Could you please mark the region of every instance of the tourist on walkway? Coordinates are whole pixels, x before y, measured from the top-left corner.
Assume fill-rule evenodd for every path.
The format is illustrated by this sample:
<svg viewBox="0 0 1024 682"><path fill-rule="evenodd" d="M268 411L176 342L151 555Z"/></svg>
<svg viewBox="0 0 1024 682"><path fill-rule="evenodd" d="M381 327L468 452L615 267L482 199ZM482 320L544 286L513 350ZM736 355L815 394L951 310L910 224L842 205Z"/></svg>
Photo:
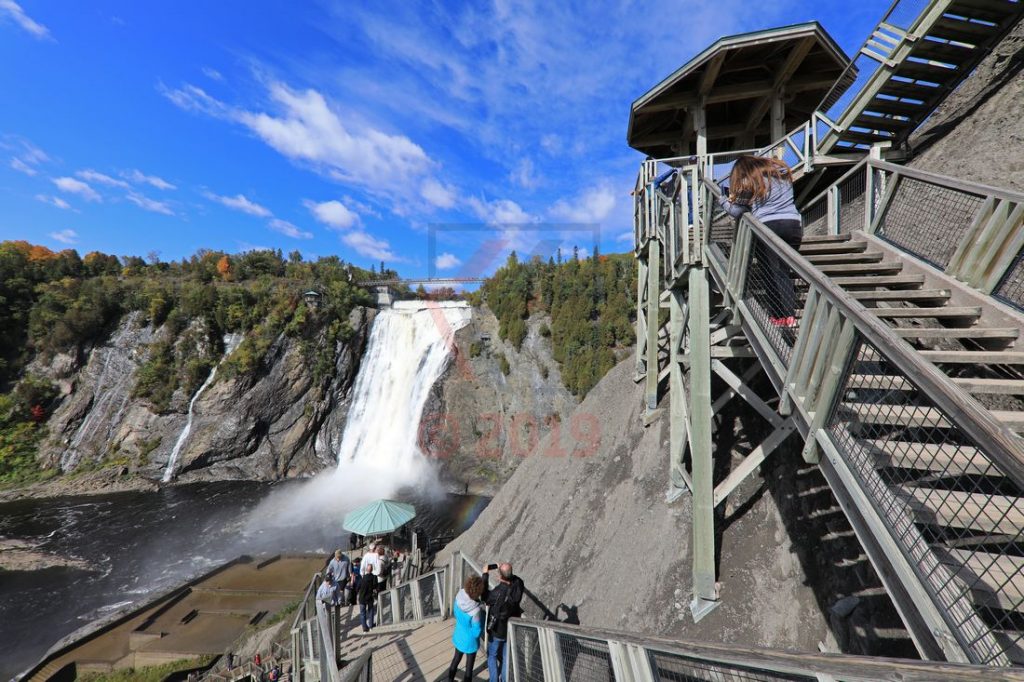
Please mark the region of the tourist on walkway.
<svg viewBox="0 0 1024 682"><path fill-rule="evenodd" d="M480 601L484 588L484 580L478 576L470 576L466 580L462 589L457 593L453 610L455 625L452 637L455 652L448 671L448 682L454 682L462 657L466 656L465 682L472 680L476 654L479 648L482 631L483 609Z"/></svg>
<svg viewBox="0 0 1024 682"><path fill-rule="evenodd" d="M358 593L358 600L360 611L360 618L362 627L364 634L375 626L374 620L376 606L377 584L377 580L372 565L367 565L361 575Z"/></svg>
<svg viewBox="0 0 1024 682"><path fill-rule="evenodd" d="M329 573L322 581L317 591L316 598L327 606L333 606L335 595L335 589Z"/></svg>
<svg viewBox="0 0 1024 682"><path fill-rule="evenodd" d="M487 621L488 646L487 650L489 678L491 682L505 681L506 673L504 663L507 654L506 645L509 618L521 616L522 612L520 605L525 589L523 581L513 574L511 563L503 563L499 566L493 564L486 566L483 572L484 591L483 598L489 609ZM497 567L499 572L499 583L493 590L489 586L488 576L492 567Z"/></svg>
<svg viewBox="0 0 1024 682"><path fill-rule="evenodd" d="M367 566L372 566L374 575L379 576L381 572L381 560L377 544L372 544L367 552L363 556L360 565L361 571L365 573Z"/></svg>
<svg viewBox="0 0 1024 682"><path fill-rule="evenodd" d="M794 249L799 249L803 235L802 218L795 205L790 168L781 160L769 157L741 156L736 160L720 203L731 216L738 218L744 213L749 212ZM778 327L796 327L795 311L796 293L789 269L768 245L754 238L754 270L750 273L751 281L768 315L770 323Z"/></svg>
<svg viewBox="0 0 1024 682"><path fill-rule="evenodd" d="M327 571L336 585L335 606L345 599L345 587L348 585L350 576L350 563L347 557L339 549L334 552L334 557L328 565Z"/></svg>

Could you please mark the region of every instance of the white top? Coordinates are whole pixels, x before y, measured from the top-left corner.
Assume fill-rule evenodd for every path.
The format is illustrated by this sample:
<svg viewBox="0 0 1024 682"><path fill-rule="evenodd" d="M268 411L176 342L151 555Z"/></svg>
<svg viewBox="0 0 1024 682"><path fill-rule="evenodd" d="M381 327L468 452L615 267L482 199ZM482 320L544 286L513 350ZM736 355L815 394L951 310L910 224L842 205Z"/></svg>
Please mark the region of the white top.
<svg viewBox="0 0 1024 682"><path fill-rule="evenodd" d="M374 575L379 576L380 574L381 562L380 557L376 552L370 551L363 555L360 565L360 573L365 575L368 566L372 566Z"/></svg>

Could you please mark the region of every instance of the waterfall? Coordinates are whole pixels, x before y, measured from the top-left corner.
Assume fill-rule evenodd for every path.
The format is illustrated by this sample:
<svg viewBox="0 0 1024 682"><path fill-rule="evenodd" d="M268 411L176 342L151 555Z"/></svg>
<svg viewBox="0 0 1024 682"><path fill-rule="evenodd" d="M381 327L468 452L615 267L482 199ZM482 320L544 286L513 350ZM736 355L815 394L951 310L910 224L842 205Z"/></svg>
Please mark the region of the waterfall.
<svg viewBox="0 0 1024 682"><path fill-rule="evenodd" d="M426 303L418 302L398 302L391 308L380 311L374 321L366 351L360 365L338 455L338 475L366 481L367 485L361 492L365 495L385 496L402 486L421 482L428 469L427 460L418 447L421 416L430 391L451 360L454 333L470 322L471 313L469 306L459 302Z"/></svg>
<svg viewBox="0 0 1024 682"><path fill-rule="evenodd" d="M243 338L241 334L228 334L223 337L223 342L225 346L225 352L221 359L212 369L209 375L190 400L187 413L187 420L171 452L163 477L161 482L170 482L175 472L175 467L180 452L187 440L192 427L195 403L205 390L214 380L219 366L237 347Z"/></svg>

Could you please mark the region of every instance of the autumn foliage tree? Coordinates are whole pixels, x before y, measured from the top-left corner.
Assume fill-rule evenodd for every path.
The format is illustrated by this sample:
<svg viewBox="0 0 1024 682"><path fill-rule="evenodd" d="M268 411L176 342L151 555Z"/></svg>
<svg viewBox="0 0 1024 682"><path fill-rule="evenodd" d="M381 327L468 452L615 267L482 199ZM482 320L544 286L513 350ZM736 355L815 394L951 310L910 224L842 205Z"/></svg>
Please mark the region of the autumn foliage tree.
<svg viewBox="0 0 1024 682"><path fill-rule="evenodd" d="M217 262L216 268L218 273L222 280L226 281L230 281L231 277L231 263L228 256L224 254Z"/></svg>

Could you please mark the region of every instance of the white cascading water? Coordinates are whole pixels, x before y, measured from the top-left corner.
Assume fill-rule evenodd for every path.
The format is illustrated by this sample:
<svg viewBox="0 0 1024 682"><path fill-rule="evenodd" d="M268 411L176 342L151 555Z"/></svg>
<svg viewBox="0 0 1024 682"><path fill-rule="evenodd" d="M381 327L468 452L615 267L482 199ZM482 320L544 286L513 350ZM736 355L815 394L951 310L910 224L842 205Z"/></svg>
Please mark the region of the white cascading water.
<svg viewBox="0 0 1024 682"><path fill-rule="evenodd" d="M253 532L286 532L297 525L316 523L339 526L346 512L374 499L391 497L403 487L415 487L418 493L427 496L441 492L436 473L429 460L419 449L419 433L422 414L431 389L452 361L453 334L471 321L471 308L463 302L428 303L408 301L380 311L375 318L354 386L349 410L337 454L337 467L316 477L300 487L288 487L268 496L250 514L246 527Z"/></svg>
<svg viewBox="0 0 1024 682"><path fill-rule="evenodd" d="M223 337L225 351L221 359L212 369L207 378L192 397L189 403L186 422L170 454L166 468L162 478L162 482L168 482L173 478L180 451L187 441L192 427L195 403L205 390L214 380L219 366L237 347L244 337L239 334L228 334Z"/></svg>
<svg viewBox="0 0 1024 682"><path fill-rule="evenodd" d="M471 311L467 304L456 302L425 304L419 302L396 302L393 308L382 310L376 317L355 384L352 401L338 454L338 474L357 473L359 477L374 476L378 485L371 485L383 497L400 487L419 483L427 472L428 464L418 445L420 424L423 410L433 385L446 369L452 357L453 334L470 322Z"/></svg>

